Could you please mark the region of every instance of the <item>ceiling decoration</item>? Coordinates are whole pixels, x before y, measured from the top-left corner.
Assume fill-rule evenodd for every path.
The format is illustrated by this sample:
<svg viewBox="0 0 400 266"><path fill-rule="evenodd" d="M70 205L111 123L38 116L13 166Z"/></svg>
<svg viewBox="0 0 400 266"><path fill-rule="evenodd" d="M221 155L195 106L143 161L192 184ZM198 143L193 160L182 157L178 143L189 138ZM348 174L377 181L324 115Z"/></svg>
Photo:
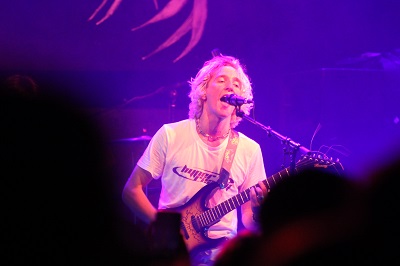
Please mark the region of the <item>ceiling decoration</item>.
<svg viewBox="0 0 400 266"><path fill-rule="evenodd" d="M188 17L174 33L156 49L147 55L141 58L144 60L167 48L178 41L189 32L191 32L191 37L188 44L178 57L172 61L176 62L188 54L199 42L202 36L207 18L207 0L191 0L193 3L193 7ZM144 23L131 29L135 31L153 23L159 22L178 14L188 2L188 0L171 0L155 15L150 19ZM122 0L114 0L102 18L95 23L99 25L112 16L121 4ZM100 11L105 9L105 7L109 0L103 0L99 6L95 10L88 20L90 21L94 19ZM158 0L153 0L156 10L158 10Z"/></svg>

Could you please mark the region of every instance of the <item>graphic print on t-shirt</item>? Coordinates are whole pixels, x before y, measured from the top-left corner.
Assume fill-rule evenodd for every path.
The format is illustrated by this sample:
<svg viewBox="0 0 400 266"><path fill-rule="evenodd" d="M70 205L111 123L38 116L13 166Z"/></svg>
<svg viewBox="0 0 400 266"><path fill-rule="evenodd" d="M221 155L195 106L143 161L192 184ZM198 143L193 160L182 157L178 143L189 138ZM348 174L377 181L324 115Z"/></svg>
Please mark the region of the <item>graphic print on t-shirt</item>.
<svg viewBox="0 0 400 266"><path fill-rule="evenodd" d="M215 173L207 170L194 168L190 168L186 165L182 167L175 167L173 168L173 172L179 176L193 181L202 182L208 184L212 182L217 182L219 178L219 173ZM230 177L228 183L233 183L233 181ZM231 184L226 187L227 191L231 185Z"/></svg>
<svg viewBox="0 0 400 266"><path fill-rule="evenodd" d="M219 178L219 173L215 173L207 170L190 168L186 165L182 167L178 166L173 168L173 172L179 176L193 181L202 182L208 184L212 182L216 182Z"/></svg>

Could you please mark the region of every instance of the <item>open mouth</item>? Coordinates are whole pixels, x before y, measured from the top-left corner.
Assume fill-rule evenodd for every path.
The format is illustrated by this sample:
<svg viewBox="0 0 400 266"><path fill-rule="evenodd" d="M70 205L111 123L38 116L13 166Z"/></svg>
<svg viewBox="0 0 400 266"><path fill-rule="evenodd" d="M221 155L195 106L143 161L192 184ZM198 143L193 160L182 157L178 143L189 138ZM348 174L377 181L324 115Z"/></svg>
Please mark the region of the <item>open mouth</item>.
<svg viewBox="0 0 400 266"><path fill-rule="evenodd" d="M221 102L225 105L229 105L229 104L228 102L230 97L232 97L233 93L229 93L222 95L222 97L220 99Z"/></svg>

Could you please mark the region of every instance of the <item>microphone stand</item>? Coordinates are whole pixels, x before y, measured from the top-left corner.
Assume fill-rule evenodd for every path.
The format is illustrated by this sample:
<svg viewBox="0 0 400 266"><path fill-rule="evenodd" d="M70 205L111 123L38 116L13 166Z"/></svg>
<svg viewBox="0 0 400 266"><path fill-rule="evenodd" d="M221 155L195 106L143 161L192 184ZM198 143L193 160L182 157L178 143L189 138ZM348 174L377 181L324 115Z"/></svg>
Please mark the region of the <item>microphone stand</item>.
<svg viewBox="0 0 400 266"><path fill-rule="evenodd" d="M292 173L295 169L295 165L296 161L295 160L297 152L300 151L302 155L303 154L309 154L310 150L286 136L284 136L274 130L269 126L266 126L258 122L254 119L244 114L245 113L240 110L241 105L237 105L239 106L235 106L237 116L243 118L257 126L266 131L268 136L272 135L278 138L282 143L283 144L289 147L290 151L289 152L291 161L290 162L290 169Z"/></svg>

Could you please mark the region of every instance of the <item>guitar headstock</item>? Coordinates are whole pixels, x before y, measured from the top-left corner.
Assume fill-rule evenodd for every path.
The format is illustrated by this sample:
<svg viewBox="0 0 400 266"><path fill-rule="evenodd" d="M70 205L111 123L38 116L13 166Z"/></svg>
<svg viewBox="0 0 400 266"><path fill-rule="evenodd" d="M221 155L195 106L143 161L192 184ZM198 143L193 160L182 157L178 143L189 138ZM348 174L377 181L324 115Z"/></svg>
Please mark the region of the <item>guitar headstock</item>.
<svg viewBox="0 0 400 266"><path fill-rule="evenodd" d="M344 169L343 165L340 163L339 159L335 159L327 157L326 155L319 152L310 152L302 156L296 164L296 168L312 168L325 170L324 169L331 171L336 174L340 175L343 173Z"/></svg>

